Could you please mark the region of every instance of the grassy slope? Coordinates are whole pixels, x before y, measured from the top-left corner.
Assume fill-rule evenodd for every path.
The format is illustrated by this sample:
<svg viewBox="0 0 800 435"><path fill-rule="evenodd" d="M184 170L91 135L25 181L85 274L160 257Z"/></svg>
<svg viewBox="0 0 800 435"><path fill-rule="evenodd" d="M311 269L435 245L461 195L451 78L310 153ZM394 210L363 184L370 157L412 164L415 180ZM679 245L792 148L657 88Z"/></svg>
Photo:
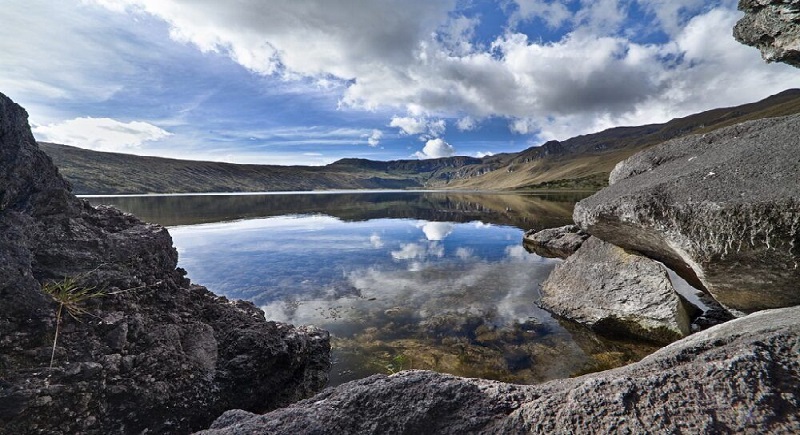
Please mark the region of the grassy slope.
<svg viewBox="0 0 800 435"><path fill-rule="evenodd" d="M723 108L675 119L663 124L616 128L593 134L576 137L562 142L565 152L542 156L540 148L528 149L511 158L506 165L498 170L481 175L451 182L447 187L460 188L536 189L560 188L575 189L598 189L607 184L608 175L617 163L642 150L673 138L691 134L701 134L742 122L763 118L784 116L800 113L800 90L789 90L755 103L729 108Z"/></svg>
<svg viewBox="0 0 800 435"><path fill-rule="evenodd" d="M635 127L620 127L527 149L518 153L511 153L480 159L460 157L421 161L415 160L380 162L358 159L346 159L324 167L256 165L239 165L211 162L200 162L97 152L61 145L41 143L43 150L51 156L62 173L72 184L76 193L145 193L316 190L335 189L389 189L413 188L490 189L516 190L525 189L563 189L596 190L606 185L609 173L618 162L641 150L679 136L704 133L744 121L800 113L800 90L789 90L761 101L731 108L721 108L658 124Z"/></svg>
<svg viewBox="0 0 800 435"><path fill-rule="evenodd" d="M213 162L203 162L90 151L74 147L40 142L41 148L52 158L65 178L71 182L76 194L204 192L319 190L330 189L396 188L419 187L420 183L406 176L396 176L382 172L369 170L351 171L322 167L257 165L241 165Z"/></svg>

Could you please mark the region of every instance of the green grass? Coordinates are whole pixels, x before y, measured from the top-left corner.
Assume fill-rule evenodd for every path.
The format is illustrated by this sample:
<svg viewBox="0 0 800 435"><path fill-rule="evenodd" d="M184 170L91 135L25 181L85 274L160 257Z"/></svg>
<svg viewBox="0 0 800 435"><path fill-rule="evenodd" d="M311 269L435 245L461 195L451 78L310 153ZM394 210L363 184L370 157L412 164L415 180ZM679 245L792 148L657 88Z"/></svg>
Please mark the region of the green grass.
<svg viewBox="0 0 800 435"><path fill-rule="evenodd" d="M78 276L66 277L59 281L50 281L42 285L42 291L51 297L55 302L59 304L56 313L56 328L53 343L49 368L53 367L59 334L64 312L65 311L76 320L80 321L79 317L87 313L84 303L90 299L105 295L100 291L96 291L95 287L86 287L81 285L82 275L76 275Z"/></svg>

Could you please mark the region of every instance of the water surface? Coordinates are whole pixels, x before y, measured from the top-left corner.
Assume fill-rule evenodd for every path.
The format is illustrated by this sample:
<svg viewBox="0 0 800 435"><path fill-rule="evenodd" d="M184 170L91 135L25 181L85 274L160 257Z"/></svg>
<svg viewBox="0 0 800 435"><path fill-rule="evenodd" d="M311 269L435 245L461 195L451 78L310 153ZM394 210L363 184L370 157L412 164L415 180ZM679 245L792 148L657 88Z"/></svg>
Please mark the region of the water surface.
<svg viewBox="0 0 800 435"><path fill-rule="evenodd" d="M539 257L524 250L520 242L524 229L557 226L570 222L572 207L580 196L562 195L557 196L374 192L337 194L123 197L91 198L91 202L112 204L152 222L169 225L182 266L193 280L226 297L250 300L263 309L268 319L297 324L313 324L331 331L333 350L332 385L377 373L389 373L410 368L430 369L459 375L525 383L533 383L619 365L639 358L655 348L605 340L577 327L561 323L536 306L539 286L558 261Z"/></svg>

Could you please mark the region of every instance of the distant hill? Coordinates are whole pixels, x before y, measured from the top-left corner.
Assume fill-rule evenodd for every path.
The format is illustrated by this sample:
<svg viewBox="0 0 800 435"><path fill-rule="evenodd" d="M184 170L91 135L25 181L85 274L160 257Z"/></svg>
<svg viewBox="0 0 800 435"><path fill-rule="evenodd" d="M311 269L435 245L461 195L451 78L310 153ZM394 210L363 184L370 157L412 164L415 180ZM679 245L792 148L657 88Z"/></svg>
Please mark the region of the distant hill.
<svg viewBox="0 0 800 435"><path fill-rule="evenodd" d="M483 158L457 157L423 160L375 161L363 159L343 159L323 167L262 165L243 165L213 162L202 162L91 151L75 147L41 142L40 146L54 161L65 178L71 182L75 193L86 194L270 191L351 189L392 189L429 188L502 190L549 189L596 190L606 185L609 173L618 162L641 150L670 139L690 134L703 133L748 120L789 115L800 112L800 89L791 89L757 102L729 108L716 109L672 120L666 123L631 127L618 127L561 141L553 141L515 153L508 153Z"/></svg>

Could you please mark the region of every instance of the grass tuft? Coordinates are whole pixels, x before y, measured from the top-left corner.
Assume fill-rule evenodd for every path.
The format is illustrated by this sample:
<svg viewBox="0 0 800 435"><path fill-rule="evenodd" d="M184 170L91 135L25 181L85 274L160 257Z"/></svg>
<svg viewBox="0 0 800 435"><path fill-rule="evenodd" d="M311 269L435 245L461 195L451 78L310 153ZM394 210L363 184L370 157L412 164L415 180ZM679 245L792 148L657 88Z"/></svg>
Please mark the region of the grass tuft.
<svg viewBox="0 0 800 435"><path fill-rule="evenodd" d="M63 316L65 310L75 320L80 321L79 317L87 313L87 309L83 305L87 300L104 295L103 291L99 291L94 287L85 287L80 284L82 276L65 277L62 281L49 281L42 286L42 291L50 296L53 300L59 304L56 314L56 327L49 368L53 367L56 348Z"/></svg>

